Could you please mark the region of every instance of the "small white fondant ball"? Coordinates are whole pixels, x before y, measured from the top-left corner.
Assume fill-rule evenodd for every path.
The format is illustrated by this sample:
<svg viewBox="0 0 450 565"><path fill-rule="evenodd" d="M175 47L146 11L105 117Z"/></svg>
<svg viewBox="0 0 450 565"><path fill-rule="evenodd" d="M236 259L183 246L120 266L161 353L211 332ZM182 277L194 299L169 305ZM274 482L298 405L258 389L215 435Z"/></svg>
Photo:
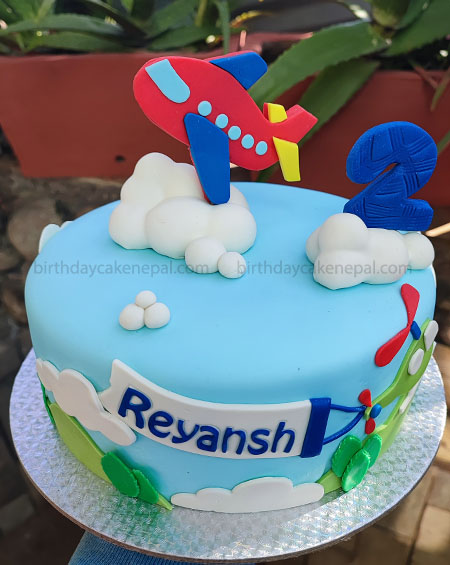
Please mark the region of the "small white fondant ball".
<svg viewBox="0 0 450 565"><path fill-rule="evenodd" d="M217 272L218 268L218 260L226 251L224 245L217 239L209 237L201 237L191 242L187 247L185 251L185 261L188 267L194 272L204 274Z"/></svg>
<svg viewBox="0 0 450 565"><path fill-rule="evenodd" d="M119 322L122 327L127 330L137 330L141 329L144 325L144 310L140 307L135 304L129 304L124 308L120 314L119 318Z"/></svg>
<svg viewBox="0 0 450 565"><path fill-rule="evenodd" d="M139 292L135 299L135 304L140 307L144 309L147 308L152 305L155 304L157 299L155 294L152 291L146 290Z"/></svg>
<svg viewBox="0 0 450 565"><path fill-rule="evenodd" d="M403 235L404 242L407 248L409 256L409 267L412 269L424 269L430 266L434 259L434 249L432 244L428 238L420 233L414 232Z"/></svg>
<svg viewBox="0 0 450 565"><path fill-rule="evenodd" d="M247 269L246 262L243 256L236 252L227 252L220 256L218 263L218 269L221 275L227 278L238 278L244 275Z"/></svg>
<svg viewBox="0 0 450 565"><path fill-rule="evenodd" d="M152 329L156 329L165 326L170 320L170 311L168 307L163 303L156 302L156 303L146 309L144 313L144 318L145 324L148 328Z"/></svg>

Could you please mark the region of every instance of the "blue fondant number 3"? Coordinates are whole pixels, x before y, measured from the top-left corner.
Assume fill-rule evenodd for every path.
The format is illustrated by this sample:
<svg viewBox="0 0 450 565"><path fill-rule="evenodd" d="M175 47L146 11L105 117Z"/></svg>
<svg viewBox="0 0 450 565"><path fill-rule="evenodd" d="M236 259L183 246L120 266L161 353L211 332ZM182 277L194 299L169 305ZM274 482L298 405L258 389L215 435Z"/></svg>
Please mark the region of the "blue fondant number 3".
<svg viewBox="0 0 450 565"><path fill-rule="evenodd" d="M360 183L372 182L364 190L349 201L344 207L344 212L356 214L370 227L410 231L422 231L428 228L432 220L433 210L426 201L408 198L427 183L435 168L437 157L437 147L430 135L421 128L409 122L389 122L370 129L361 136L350 151L347 160L347 175L353 182ZM393 168L381 175L388 166L394 164Z"/></svg>

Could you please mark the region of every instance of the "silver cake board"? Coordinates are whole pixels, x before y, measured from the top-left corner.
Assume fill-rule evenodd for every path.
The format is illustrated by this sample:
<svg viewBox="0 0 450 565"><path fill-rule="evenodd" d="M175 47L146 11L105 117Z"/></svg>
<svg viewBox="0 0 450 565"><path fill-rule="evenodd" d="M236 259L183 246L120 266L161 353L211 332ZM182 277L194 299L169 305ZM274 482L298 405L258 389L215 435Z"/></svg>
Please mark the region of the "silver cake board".
<svg viewBox="0 0 450 565"><path fill-rule="evenodd" d="M52 425L44 407L40 385L35 368L35 357L32 350L24 362L16 378L11 398L10 417L13 440L20 460L30 480L41 494L59 511L82 528L104 539L123 547L157 557L183 561L208 562L248 562L267 561L293 557L329 546L347 538L373 523L400 503L414 488L429 468L437 452L445 425L446 405L442 379L436 363L432 358L399 433L388 452L378 460L358 487L345 494L341 491L330 492L318 503L292 509L251 514L227 514L196 511L177 507L171 512L121 494L112 486L93 474L71 454Z"/></svg>

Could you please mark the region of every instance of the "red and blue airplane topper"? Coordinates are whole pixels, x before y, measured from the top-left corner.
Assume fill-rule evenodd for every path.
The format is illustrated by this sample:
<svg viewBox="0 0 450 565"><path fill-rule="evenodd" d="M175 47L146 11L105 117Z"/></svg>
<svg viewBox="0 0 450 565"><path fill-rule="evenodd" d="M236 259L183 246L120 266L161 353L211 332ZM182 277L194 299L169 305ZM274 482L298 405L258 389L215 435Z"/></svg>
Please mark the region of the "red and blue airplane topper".
<svg viewBox="0 0 450 565"><path fill-rule="evenodd" d="M228 202L230 195L230 162L251 170L263 170L279 160L285 180L292 181L300 180L298 147L297 142L313 127L318 119L299 106L294 106L286 112L283 106L276 104L264 104L264 116L246 90L266 72L268 66L259 55L253 52L241 52L227 56L203 60L176 56L152 59L139 70L134 79L134 91L135 97L146 116L163 130L190 147L191 156L207 199L214 205Z"/></svg>

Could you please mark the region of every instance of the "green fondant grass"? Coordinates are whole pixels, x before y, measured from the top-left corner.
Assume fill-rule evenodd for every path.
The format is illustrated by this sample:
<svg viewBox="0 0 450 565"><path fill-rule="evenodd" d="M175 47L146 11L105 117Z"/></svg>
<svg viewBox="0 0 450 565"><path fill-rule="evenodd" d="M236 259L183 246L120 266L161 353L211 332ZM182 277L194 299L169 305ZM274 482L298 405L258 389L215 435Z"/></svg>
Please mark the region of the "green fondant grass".
<svg viewBox="0 0 450 565"><path fill-rule="evenodd" d="M106 481L111 482L103 470L101 461L104 455L103 451L99 448L89 435L81 426L76 419L66 414L56 403L51 403L49 408L59 434L66 445L76 458L95 474Z"/></svg>
<svg viewBox="0 0 450 565"><path fill-rule="evenodd" d="M132 470L116 455L112 452L105 454L101 460L101 464L105 473L109 478L111 482L121 493L134 498L138 497L140 491L138 482Z"/></svg>
<svg viewBox="0 0 450 565"><path fill-rule="evenodd" d="M148 503L157 504L171 511L173 507L171 503L157 491L150 481L141 471L133 469L133 473L138 481L140 491L139 494L139 499L141 499Z"/></svg>
<svg viewBox="0 0 450 565"><path fill-rule="evenodd" d="M341 488L341 479L334 473L332 469L331 469L323 475L317 482L323 486L324 490L324 494L328 493Z"/></svg>
<svg viewBox="0 0 450 565"><path fill-rule="evenodd" d="M153 486L146 476L139 470L132 470L133 473L138 483L140 491L139 492L139 498L145 501L153 504L157 503L159 498L159 494L157 490Z"/></svg>
<svg viewBox="0 0 450 565"><path fill-rule="evenodd" d="M45 388L41 382L40 382L43 398L44 405L46 409L48 415L54 427L55 426L56 428L56 424L53 416L50 409L50 403L48 398L46 392Z"/></svg>

